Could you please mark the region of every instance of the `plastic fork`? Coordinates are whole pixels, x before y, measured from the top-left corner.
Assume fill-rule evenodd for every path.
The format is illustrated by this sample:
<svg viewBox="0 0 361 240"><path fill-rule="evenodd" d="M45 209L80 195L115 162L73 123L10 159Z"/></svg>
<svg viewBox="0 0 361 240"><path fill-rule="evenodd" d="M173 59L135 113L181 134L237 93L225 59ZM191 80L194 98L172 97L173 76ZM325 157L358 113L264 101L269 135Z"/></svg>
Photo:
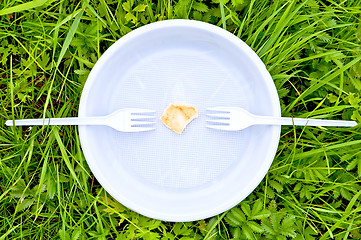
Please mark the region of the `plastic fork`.
<svg viewBox="0 0 361 240"><path fill-rule="evenodd" d="M89 117L80 117L58 118L32 119L8 120L4 123L8 126L20 126L43 125L104 125L109 126L119 131L126 132L138 132L154 130L156 128L150 127L150 125L156 123L154 122L143 121L143 120L152 119L156 117L150 113L155 113L155 111L146 109L130 108L126 108L117 110L110 114L105 116Z"/></svg>
<svg viewBox="0 0 361 240"><path fill-rule="evenodd" d="M282 117L260 116L249 113L247 110L237 107L215 107L206 109L209 111L216 112L218 113L210 113L206 116L213 118L207 121L209 123L206 127L215 129L233 131L241 130L253 125L284 125L307 126L322 126L345 127L353 127L357 125L357 122L353 121L335 120L313 119L300 118Z"/></svg>

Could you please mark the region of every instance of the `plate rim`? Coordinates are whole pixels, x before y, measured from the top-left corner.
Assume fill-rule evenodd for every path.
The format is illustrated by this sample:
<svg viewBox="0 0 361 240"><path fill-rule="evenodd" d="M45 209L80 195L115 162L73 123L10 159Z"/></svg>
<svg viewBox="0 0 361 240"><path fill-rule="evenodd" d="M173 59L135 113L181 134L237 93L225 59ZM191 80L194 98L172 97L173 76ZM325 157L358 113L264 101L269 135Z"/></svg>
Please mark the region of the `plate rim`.
<svg viewBox="0 0 361 240"><path fill-rule="evenodd" d="M265 65L255 52L242 40L226 30L212 24L194 20L178 19L172 19L152 23L145 25L134 30L120 38L105 51L95 64L90 73L85 83L82 91L79 105L78 116L82 117L86 116L86 102L93 84L97 80L95 78L102 67L112 55L115 50L120 48L125 44L135 38L147 32L167 27L190 27L202 29L221 36L227 39L247 53L260 71L271 97L271 105L274 109L274 116L281 117L281 109L277 90L273 80ZM252 185L248 187L249 190L245 195L243 191L239 194L235 194L234 197L223 204L207 211L187 213L181 216L167 213L161 213L138 205L130 201L111 186L93 164L92 158L87 142L86 126L78 126L78 132L81 146L86 161L92 173L100 184L109 194L126 207L136 212L148 217L165 221L178 222L182 222L195 221L208 218L217 215L230 209L238 204L251 194L264 178L268 171L275 157L279 143L281 131L281 126L272 126L272 138L271 143L273 145L268 148L267 158L263 167L259 172L259 181L254 181Z"/></svg>

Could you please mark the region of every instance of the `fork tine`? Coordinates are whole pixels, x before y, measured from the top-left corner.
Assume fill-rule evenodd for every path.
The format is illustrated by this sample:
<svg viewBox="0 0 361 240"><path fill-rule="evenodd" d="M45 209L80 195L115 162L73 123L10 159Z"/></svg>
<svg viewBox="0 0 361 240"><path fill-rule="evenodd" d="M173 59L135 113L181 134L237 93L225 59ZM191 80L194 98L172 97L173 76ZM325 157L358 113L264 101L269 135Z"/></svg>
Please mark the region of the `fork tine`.
<svg viewBox="0 0 361 240"><path fill-rule="evenodd" d="M148 125L156 123L154 122L140 121L131 121L133 126L135 127L143 125Z"/></svg>
<svg viewBox="0 0 361 240"><path fill-rule="evenodd" d="M216 123L228 124L229 125L230 124L230 120L228 119L219 119L215 120L207 120L205 121L209 123L213 123L218 124Z"/></svg>
<svg viewBox="0 0 361 240"><path fill-rule="evenodd" d="M231 131L232 129L231 130L230 125L206 125L207 128L215 129L220 130L227 130Z"/></svg>
<svg viewBox="0 0 361 240"><path fill-rule="evenodd" d="M133 114L148 113L153 113L157 112L155 110L147 109L131 108L127 108L126 110L130 111L132 115Z"/></svg>
<svg viewBox="0 0 361 240"><path fill-rule="evenodd" d="M208 111L217 111L226 112L230 112L231 108L229 107L210 107L212 108L207 108Z"/></svg>
<svg viewBox="0 0 361 240"><path fill-rule="evenodd" d="M228 113L220 113L216 114L207 114L205 115L211 117L216 118L230 118L230 114Z"/></svg>
<svg viewBox="0 0 361 240"><path fill-rule="evenodd" d="M155 128L149 127L132 127L128 129L124 132L141 132L155 130Z"/></svg>
<svg viewBox="0 0 361 240"><path fill-rule="evenodd" d="M151 119L155 118L155 116L145 115L131 115L131 119L133 120L146 119Z"/></svg>

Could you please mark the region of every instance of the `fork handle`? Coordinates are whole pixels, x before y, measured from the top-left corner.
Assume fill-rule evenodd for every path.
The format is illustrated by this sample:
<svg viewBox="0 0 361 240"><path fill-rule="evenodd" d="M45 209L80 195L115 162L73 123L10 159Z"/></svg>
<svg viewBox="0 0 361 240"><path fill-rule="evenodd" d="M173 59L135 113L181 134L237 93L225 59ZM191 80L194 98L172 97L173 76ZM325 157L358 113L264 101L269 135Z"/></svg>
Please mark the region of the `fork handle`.
<svg viewBox="0 0 361 240"><path fill-rule="evenodd" d="M43 125L104 125L104 117L88 117L84 118L78 117L70 117L66 118L56 118L34 119L27 119L13 120L7 120L4 125L11 126L22 126Z"/></svg>
<svg viewBox="0 0 361 240"><path fill-rule="evenodd" d="M357 125L356 121L335 120L315 119L298 118L284 117L273 117L257 116L256 119L255 124L270 125L285 125L306 126L324 126L345 127L353 127Z"/></svg>

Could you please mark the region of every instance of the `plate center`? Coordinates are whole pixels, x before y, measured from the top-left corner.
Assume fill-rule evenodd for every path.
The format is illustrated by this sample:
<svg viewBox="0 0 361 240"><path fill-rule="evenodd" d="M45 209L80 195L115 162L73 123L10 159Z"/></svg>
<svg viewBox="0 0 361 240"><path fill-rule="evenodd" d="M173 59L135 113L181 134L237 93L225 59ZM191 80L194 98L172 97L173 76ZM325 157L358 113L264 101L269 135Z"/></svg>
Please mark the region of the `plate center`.
<svg viewBox="0 0 361 240"><path fill-rule="evenodd" d="M124 107L137 107L153 109L157 111L156 130L151 132L132 134L125 134L111 130L110 141L113 145L113 149L116 155L114 164L116 168L127 168L137 180L168 188L194 188L213 181L225 174L231 169L232 164L241 164L247 150L247 131L237 132L224 132L206 128L206 108L214 106L241 106L245 108L249 107L250 92L248 84L241 72L227 72L227 67L230 63L223 59L218 59L213 56L214 51L197 51L184 48L174 48L163 50L158 50L144 58L136 60L127 71L113 75L121 77L116 82L109 112ZM164 126L159 119L166 107L173 102L178 102L190 104L196 107L199 112L199 117L191 122L181 135L175 133Z"/></svg>

